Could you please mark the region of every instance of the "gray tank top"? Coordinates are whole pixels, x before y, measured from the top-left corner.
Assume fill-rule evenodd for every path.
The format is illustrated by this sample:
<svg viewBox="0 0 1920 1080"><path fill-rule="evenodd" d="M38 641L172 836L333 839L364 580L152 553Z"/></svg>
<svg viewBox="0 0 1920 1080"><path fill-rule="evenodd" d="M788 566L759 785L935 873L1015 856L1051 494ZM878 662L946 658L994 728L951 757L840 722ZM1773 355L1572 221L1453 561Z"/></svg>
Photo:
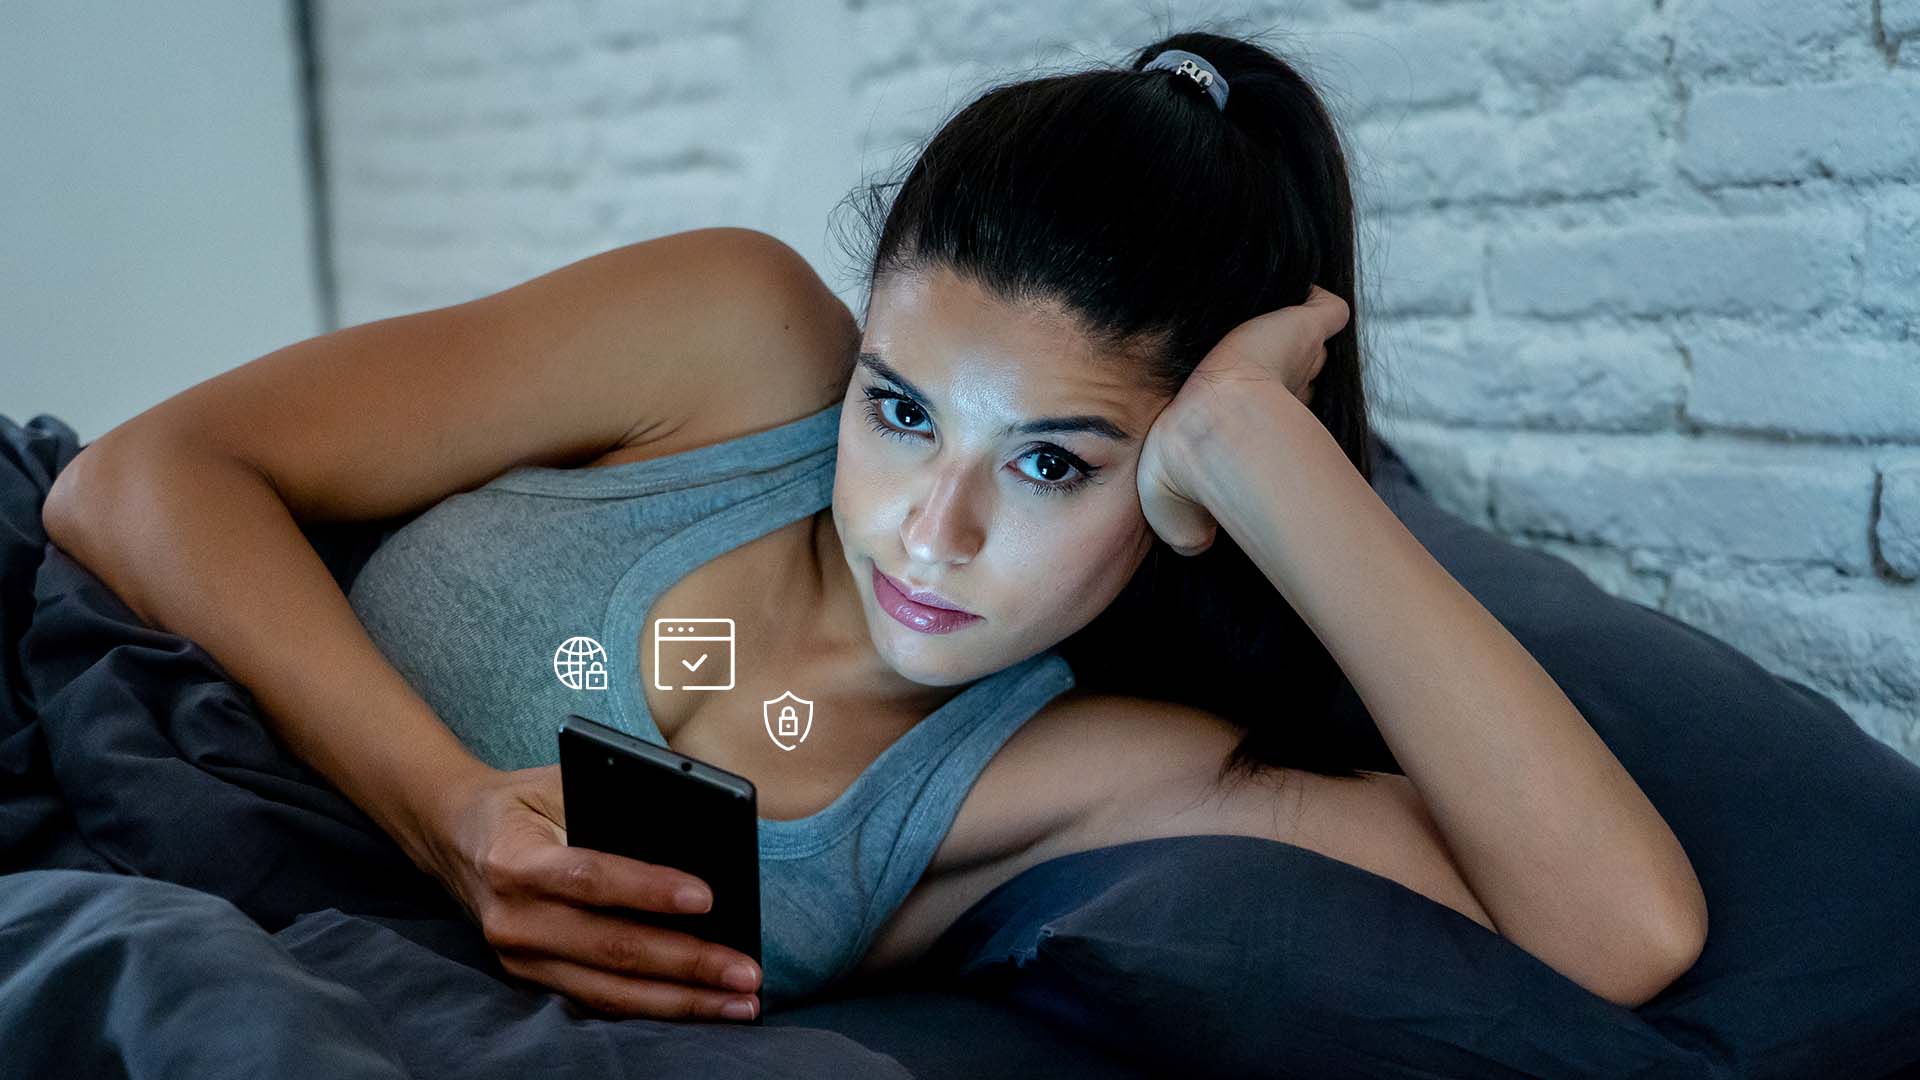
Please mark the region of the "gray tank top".
<svg viewBox="0 0 1920 1080"><path fill-rule="evenodd" d="M518 467L471 491L448 496L383 539L352 583L347 599L378 647L468 748L497 769L519 769L557 762L558 724L572 711L665 747L647 706L640 655L651 637L643 621L657 598L694 569L739 546L831 504L841 403L807 417L727 441L659 458L592 468ZM979 774L1004 741L1043 705L1075 684L1065 659L1050 649L971 683L895 741L828 807L803 819L760 819L763 1001L771 1009L816 995L856 967L878 931L917 883ZM661 617L704 618L715 613L662 611Z"/></svg>

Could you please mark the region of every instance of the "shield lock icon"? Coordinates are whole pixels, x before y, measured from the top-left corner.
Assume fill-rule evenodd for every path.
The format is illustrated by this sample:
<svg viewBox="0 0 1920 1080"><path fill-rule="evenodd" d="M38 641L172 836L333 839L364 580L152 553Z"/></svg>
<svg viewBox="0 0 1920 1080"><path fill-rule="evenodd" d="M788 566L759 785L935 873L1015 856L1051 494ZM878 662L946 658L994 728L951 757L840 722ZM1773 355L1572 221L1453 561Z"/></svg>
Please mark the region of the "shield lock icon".
<svg viewBox="0 0 1920 1080"><path fill-rule="evenodd" d="M810 732L813 713L813 702L799 697L789 690L774 699L763 701L763 723L771 740L783 750L791 751L804 741ZM782 739L791 739L791 745Z"/></svg>

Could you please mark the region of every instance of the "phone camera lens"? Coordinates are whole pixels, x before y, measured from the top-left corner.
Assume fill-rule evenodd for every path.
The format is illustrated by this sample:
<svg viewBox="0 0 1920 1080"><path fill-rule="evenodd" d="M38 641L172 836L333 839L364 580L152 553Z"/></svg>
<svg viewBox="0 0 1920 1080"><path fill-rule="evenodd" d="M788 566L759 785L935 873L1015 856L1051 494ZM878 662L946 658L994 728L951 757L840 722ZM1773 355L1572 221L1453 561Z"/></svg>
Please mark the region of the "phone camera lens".
<svg viewBox="0 0 1920 1080"><path fill-rule="evenodd" d="M681 762L681 768L683 772L691 772L691 762Z"/></svg>

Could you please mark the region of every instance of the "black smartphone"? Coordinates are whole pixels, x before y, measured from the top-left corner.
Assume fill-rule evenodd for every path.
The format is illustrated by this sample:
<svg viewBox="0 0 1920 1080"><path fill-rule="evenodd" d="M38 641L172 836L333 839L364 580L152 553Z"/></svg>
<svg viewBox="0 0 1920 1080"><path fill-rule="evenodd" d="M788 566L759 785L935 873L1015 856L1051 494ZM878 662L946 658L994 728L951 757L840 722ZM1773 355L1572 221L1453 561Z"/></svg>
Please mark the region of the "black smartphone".
<svg viewBox="0 0 1920 1080"><path fill-rule="evenodd" d="M622 915L728 946L761 963L757 790L747 778L572 713L563 720L558 734L568 845L590 848L684 871L706 881L713 896L712 908L702 914L621 909Z"/></svg>

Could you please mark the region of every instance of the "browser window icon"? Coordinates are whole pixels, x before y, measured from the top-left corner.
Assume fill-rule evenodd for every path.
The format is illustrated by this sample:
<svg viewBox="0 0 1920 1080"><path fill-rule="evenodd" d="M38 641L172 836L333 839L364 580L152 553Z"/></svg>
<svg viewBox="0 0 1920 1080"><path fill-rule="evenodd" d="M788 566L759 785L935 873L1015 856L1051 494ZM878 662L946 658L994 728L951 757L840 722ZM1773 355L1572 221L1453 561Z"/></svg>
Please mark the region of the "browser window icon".
<svg viewBox="0 0 1920 1080"><path fill-rule="evenodd" d="M653 670L654 688L661 690L729 690L735 687L734 619L676 619L662 618L655 620Z"/></svg>

